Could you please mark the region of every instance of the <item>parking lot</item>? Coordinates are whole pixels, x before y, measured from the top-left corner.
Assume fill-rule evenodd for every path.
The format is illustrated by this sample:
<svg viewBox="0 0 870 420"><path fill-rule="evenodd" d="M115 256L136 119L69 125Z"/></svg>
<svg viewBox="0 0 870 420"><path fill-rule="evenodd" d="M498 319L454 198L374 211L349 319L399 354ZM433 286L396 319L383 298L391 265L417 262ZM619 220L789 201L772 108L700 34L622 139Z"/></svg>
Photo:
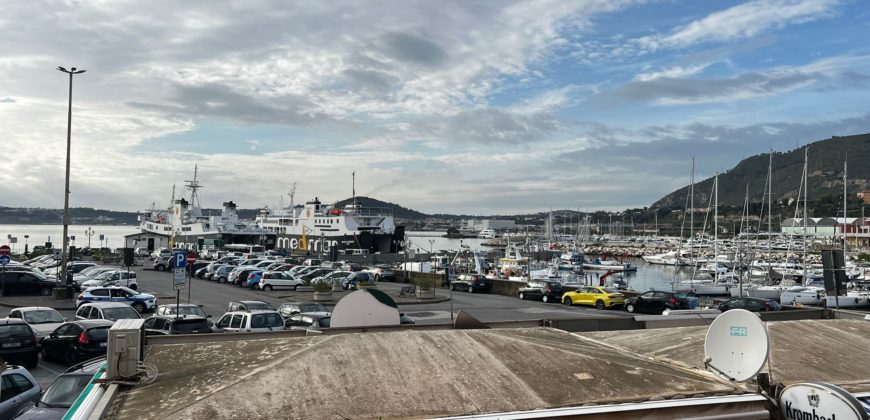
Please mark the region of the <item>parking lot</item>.
<svg viewBox="0 0 870 420"><path fill-rule="evenodd" d="M523 300L513 297L481 293L451 292L446 288L437 288L435 303L424 299L417 303L399 303L399 310L421 324L450 323L451 308L454 313L462 310L484 322L541 320L539 319L574 319L631 316L624 311L616 309L600 310L593 308L573 306L569 307L553 303L546 304L539 301ZM287 290L263 291L239 287L234 285L193 278L190 284L190 302L201 305L216 321L225 312L228 302L235 300L261 300L272 304L277 307L284 302L311 299L311 292L295 292ZM151 270L149 261L141 260L144 265L132 268L138 275L138 290L156 295L158 305L175 303L176 292L173 288L171 273ZM48 385L57 375L65 370L67 366L54 362L40 361L39 366L31 371L43 387ZM76 316L71 308L75 305L74 301L59 301L54 305L65 318L72 320ZM381 281L378 285L379 289L396 298L404 284ZM27 306L32 297L5 297L5 304ZM324 303L329 308L334 307L336 301L349 292L333 292L332 301ZM182 303L187 303L188 289L182 289L180 293ZM0 308L0 316L6 316L11 308Z"/></svg>

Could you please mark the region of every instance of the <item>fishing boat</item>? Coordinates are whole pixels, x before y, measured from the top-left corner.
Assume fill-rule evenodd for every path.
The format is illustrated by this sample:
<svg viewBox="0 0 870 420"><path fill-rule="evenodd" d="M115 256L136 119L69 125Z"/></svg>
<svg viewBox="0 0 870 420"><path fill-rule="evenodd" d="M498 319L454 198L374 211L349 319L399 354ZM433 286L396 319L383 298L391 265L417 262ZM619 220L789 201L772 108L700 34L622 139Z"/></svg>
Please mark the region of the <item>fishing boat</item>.
<svg viewBox="0 0 870 420"><path fill-rule="evenodd" d="M618 271L637 271L637 266L634 264L626 263L616 260L603 260L599 258L596 258L590 261L582 263L582 267L585 269L595 270Z"/></svg>

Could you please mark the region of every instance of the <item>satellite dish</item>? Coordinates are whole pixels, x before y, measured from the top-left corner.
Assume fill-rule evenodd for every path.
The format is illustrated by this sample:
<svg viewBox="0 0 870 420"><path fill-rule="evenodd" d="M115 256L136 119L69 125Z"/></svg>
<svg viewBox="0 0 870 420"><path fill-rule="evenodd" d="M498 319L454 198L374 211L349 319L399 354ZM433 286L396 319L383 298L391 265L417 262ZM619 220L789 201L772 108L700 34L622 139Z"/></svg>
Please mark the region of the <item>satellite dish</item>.
<svg viewBox="0 0 870 420"><path fill-rule="evenodd" d="M376 289L361 289L348 294L338 302L332 312L329 328L385 326L400 325L400 317L397 305L386 293Z"/></svg>
<svg viewBox="0 0 870 420"><path fill-rule="evenodd" d="M741 309L733 309L725 312L717 317L709 326L704 343L705 357L704 362L705 368L712 368L719 376L731 381L745 381L754 377L759 373L767 360L770 347L768 334L765 326L757 314Z"/></svg>

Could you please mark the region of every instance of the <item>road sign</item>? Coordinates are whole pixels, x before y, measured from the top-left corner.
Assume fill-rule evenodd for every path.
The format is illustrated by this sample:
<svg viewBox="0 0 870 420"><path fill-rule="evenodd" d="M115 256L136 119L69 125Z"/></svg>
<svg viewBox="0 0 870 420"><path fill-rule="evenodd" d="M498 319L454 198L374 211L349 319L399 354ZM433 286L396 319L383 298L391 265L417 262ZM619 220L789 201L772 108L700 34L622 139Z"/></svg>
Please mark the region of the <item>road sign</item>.
<svg viewBox="0 0 870 420"><path fill-rule="evenodd" d="M186 252L178 251L173 253L174 268L178 269L182 269L186 267L187 263Z"/></svg>
<svg viewBox="0 0 870 420"><path fill-rule="evenodd" d="M186 263L189 264L194 264L196 261L196 254L194 253L188 253L186 259Z"/></svg>
<svg viewBox="0 0 870 420"><path fill-rule="evenodd" d="M11 259L8 255L4 255L0 256L0 265L2 265L4 266L10 263Z"/></svg>
<svg viewBox="0 0 870 420"><path fill-rule="evenodd" d="M186 281L185 270L182 268L175 268L173 271L173 285L175 289L182 289L186 286Z"/></svg>
<svg viewBox="0 0 870 420"><path fill-rule="evenodd" d="M18 237L14 237L14 236L10 238L10 243L14 244L18 242Z"/></svg>
<svg viewBox="0 0 870 420"><path fill-rule="evenodd" d="M2 256L9 255L11 251L10 247L7 245L0 245L0 256Z"/></svg>

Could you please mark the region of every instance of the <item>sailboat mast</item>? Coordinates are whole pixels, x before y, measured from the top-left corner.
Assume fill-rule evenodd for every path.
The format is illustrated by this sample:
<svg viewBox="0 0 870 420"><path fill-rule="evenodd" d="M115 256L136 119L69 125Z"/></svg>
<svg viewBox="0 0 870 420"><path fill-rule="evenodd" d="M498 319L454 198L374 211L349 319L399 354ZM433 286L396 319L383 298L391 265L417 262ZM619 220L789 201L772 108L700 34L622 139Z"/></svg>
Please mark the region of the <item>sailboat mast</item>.
<svg viewBox="0 0 870 420"><path fill-rule="evenodd" d="M689 249L690 257L690 261L693 266L695 265L694 258L693 248L694 242L694 235L693 231L694 225L694 187L695 165L695 159L696 158L692 157L692 168L690 186L690 204L689 208L690 214L690 222L689 233L690 231L689 242L690 246Z"/></svg>
<svg viewBox="0 0 870 420"><path fill-rule="evenodd" d="M807 284L808 280L807 267L808 263L807 256L807 220L808 216L807 211L808 189L808 151L809 145L805 146L804 178L803 182L804 186L803 221L803 249L802 262L804 283Z"/></svg>
<svg viewBox="0 0 870 420"><path fill-rule="evenodd" d="M771 252L772 254L772 156L773 152L771 148L769 156L768 181L768 247L767 251L768 269L767 275L769 279L771 274L772 257Z"/></svg>
<svg viewBox="0 0 870 420"><path fill-rule="evenodd" d="M843 192L843 248L844 260L848 260L847 253L847 239L846 235L847 227L847 176L847 156L845 161L844 159Z"/></svg>
<svg viewBox="0 0 870 420"><path fill-rule="evenodd" d="M714 249L713 260L715 269L714 274L714 280L718 280L718 261L717 257L718 253L718 172L714 179L714 244Z"/></svg>

